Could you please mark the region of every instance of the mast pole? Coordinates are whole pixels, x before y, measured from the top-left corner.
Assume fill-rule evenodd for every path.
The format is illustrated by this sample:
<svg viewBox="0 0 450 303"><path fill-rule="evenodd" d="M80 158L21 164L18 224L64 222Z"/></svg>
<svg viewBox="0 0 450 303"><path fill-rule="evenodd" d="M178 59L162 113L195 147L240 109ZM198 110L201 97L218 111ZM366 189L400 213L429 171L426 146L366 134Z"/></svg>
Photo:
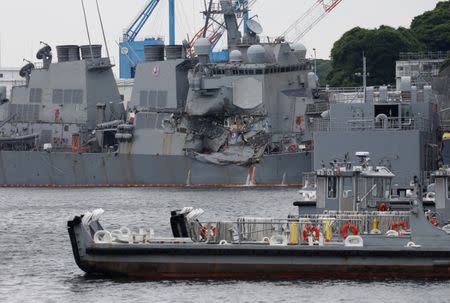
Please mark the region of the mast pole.
<svg viewBox="0 0 450 303"><path fill-rule="evenodd" d="M91 40L90 35L88 23L87 18L84 2L85 1L81 0L82 7L83 11L85 24L88 40L90 48L91 58L93 58L93 52Z"/></svg>
<svg viewBox="0 0 450 303"><path fill-rule="evenodd" d="M105 34L102 18L99 6L98 0L96 0L97 10L100 23L102 31L102 33L106 50L107 56L109 59L110 57L109 50L106 37ZM91 51L92 53L92 50Z"/></svg>
<svg viewBox="0 0 450 303"><path fill-rule="evenodd" d="M175 45L175 0L169 0L169 44L171 45Z"/></svg>

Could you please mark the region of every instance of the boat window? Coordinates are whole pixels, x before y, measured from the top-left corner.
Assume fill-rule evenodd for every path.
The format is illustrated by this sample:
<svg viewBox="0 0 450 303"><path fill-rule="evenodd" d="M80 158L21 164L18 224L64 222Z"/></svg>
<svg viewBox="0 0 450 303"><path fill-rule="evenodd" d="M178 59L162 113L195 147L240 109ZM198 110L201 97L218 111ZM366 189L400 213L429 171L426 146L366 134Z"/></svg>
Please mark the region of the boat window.
<svg viewBox="0 0 450 303"><path fill-rule="evenodd" d="M166 108L167 106L167 102L168 92L166 91L158 91L157 98L157 107L160 108Z"/></svg>
<svg viewBox="0 0 450 303"><path fill-rule="evenodd" d="M388 199L391 195L391 179L385 179L384 196L385 199Z"/></svg>
<svg viewBox="0 0 450 303"><path fill-rule="evenodd" d="M337 196L337 178L335 177L328 177L327 180L327 194L328 198L336 198Z"/></svg>
<svg viewBox="0 0 450 303"><path fill-rule="evenodd" d="M447 180L447 197L450 198L450 177L448 177Z"/></svg>
<svg viewBox="0 0 450 303"><path fill-rule="evenodd" d="M146 108L148 107L148 91L142 90L140 92L140 106Z"/></svg>
<svg viewBox="0 0 450 303"><path fill-rule="evenodd" d="M353 190L353 185L352 178L348 177L344 177L346 178L343 178L343 191L349 191Z"/></svg>
<svg viewBox="0 0 450 303"><path fill-rule="evenodd" d="M384 195L385 188L384 187L384 180L382 178L378 178L377 182L377 186L379 187L378 193L378 197L382 198Z"/></svg>
<svg viewBox="0 0 450 303"><path fill-rule="evenodd" d="M355 191L358 195L358 198L361 199L366 193L368 189L366 191L366 186L367 179L359 177L358 179L357 177L357 186L355 190Z"/></svg>
<svg viewBox="0 0 450 303"><path fill-rule="evenodd" d="M152 90L151 89L148 93L148 103L147 103L149 108L156 108L157 105L158 91Z"/></svg>
<svg viewBox="0 0 450 303"><path fill-rule="evenodd" d="M69 89L65 90L64 91L64 104L68 104L72 103L73 90Z"/></svg>
<svg viewBox="0 0 450 303"><path fill-rule="evenodd" d="M75 89L77 90L73 90L72 103L75 104L82 104L83 102L83 94L84 94L83 90L81 90Z"/></svg>
<svg viewBox="0 0 450 303"><path fill-rule="evenodd" d="M353 179L350 177L344 177L343 180L343 184L342 197L344 198L348 198L353 197Z"/></svg>
<svg viewBox="0 0 450 303"><path fill-rule="evenodd" d="M375 197L382 198L384 195L383 183L383 179L381 178L375 178L374 180L374 184L376 184L376 186L373 190L372 192L372 196Z"/></svg>
<svg viewBox="0 0 450 303"><path fill-rule="evenodd" d="M55 89L53 90L52 99L52 103L55 104L62 104L63 102L64 94L64 90L60 89Z"/></svg>
<svg viewBox="0 0 450 303"><path fill-rule="evenodd" d="M30 91L29 102L32 103L41 103L42 101L42 89L40 88L31 88Z"/></svg>

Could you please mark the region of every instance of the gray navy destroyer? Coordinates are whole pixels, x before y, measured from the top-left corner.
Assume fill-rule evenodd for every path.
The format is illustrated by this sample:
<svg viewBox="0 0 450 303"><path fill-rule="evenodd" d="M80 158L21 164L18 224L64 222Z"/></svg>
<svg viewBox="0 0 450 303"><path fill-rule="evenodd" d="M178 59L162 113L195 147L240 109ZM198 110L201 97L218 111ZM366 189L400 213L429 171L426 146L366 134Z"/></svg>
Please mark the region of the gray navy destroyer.
<svg viewBox="0 0 450 303"><path fill-rule="evenodd" d="M439 152L437 107L430 86L419 90L405 77L402 87L395 89L385 86L351 90L320 88L310 60L306 59L306 48L300 44L290 44L281 37L274 39L261 39L262 27L252 19L241 34L239 17L243 8L229 0L222 0L211 6L207 14L211 19L216 15L223 15L229 54L228 62L210 62L211 43L206 39L199 39L193 47L186 45L146 46L145 61L137 66L131 100L125 109L115 81L110 58L102 58L101 45L66 45L57 47L58 62L52 62L52 48L46 44L37 54L40 64L29 63L20 70L27 84L14 87L9 99L0 89L0 185L7 186L219 186L242 185L298 185L303 174L336 159L336 155L353 154L358 150L367 150L377 157L372 160L395 171L398 186L407 186L414 175L424 180L427 172L436 169Z"/></svg>

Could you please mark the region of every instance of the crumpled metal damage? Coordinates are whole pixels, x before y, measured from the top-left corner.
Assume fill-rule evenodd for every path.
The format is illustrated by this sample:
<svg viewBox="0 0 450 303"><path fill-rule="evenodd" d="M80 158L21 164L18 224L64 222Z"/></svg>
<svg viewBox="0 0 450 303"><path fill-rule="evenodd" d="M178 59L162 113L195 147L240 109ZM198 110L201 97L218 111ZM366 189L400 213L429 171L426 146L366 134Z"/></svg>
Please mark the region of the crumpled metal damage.
<svg viewBox="0 0 450 303"><path fill-rule="evenodd" d="M252 160L255 155L255 152L253 148L249 146L230 146L225 149L221 152L209 153L211 154L194 153L194 158L199 161L208 163L212 163L218 165L244 165L248 164Z"/></svg>

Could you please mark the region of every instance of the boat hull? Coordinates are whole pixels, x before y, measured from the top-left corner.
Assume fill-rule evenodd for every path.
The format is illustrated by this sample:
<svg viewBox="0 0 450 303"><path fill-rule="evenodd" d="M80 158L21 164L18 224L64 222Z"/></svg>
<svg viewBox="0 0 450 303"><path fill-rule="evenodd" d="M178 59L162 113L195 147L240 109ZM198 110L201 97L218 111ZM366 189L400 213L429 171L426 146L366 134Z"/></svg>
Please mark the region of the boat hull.
<svg viewBox="0 0 450 303"><path fill-rule="evenodd" d="M156 280L167 279L290 279L372 279L415 278L450 278L450 248L441 248L405 247L402 238L396 246L367 247L319 246L296 245L278 246L255 244L222 245L201 243L188 244L184 243L122 244L95 244L82 226L80 216L68 223L70 239L75 260L80 269L90 275L99 275L111 277L120 276L125 277ZM92 234L98 228L90 228Z"/></svg>
<svg viewBox="0 0 450 303"><path fill-rule="evenodd" d="M22 187L26 186L39 187L54 186L58 187L83 186L89 187L114 186L124 187L131 186L238 186L249 184L262 186L287 185L299 185L303 173L312 170L311 153L300 153L269 155L265 156L260 162L254 165L254 170L247 167L235 165L222 166L201 162L185 156L131 155L103 153L40 152L0 151L0 186L13 186Z"/></svg>
<svg viewBox="0 0 450 303"><path fill-rule="evenodd" d="M450 278L450 251L429 251L359 250L355 249L345 250L323 249L304 247L273 248L269 246L256 248L248 247L241 247L237 249L216 246L209 249L206 244L189 249L173 247L164 248L157 245L143 249L135 250L128 248L117 249L113 248L92 248L87 250L87 256L92 259L84 263L84 267L89 274L99 274L109 276L125 276L134 278L155 279L189 279L193 278L214 279L328 279L368 279L413 278Z"/></svg>

